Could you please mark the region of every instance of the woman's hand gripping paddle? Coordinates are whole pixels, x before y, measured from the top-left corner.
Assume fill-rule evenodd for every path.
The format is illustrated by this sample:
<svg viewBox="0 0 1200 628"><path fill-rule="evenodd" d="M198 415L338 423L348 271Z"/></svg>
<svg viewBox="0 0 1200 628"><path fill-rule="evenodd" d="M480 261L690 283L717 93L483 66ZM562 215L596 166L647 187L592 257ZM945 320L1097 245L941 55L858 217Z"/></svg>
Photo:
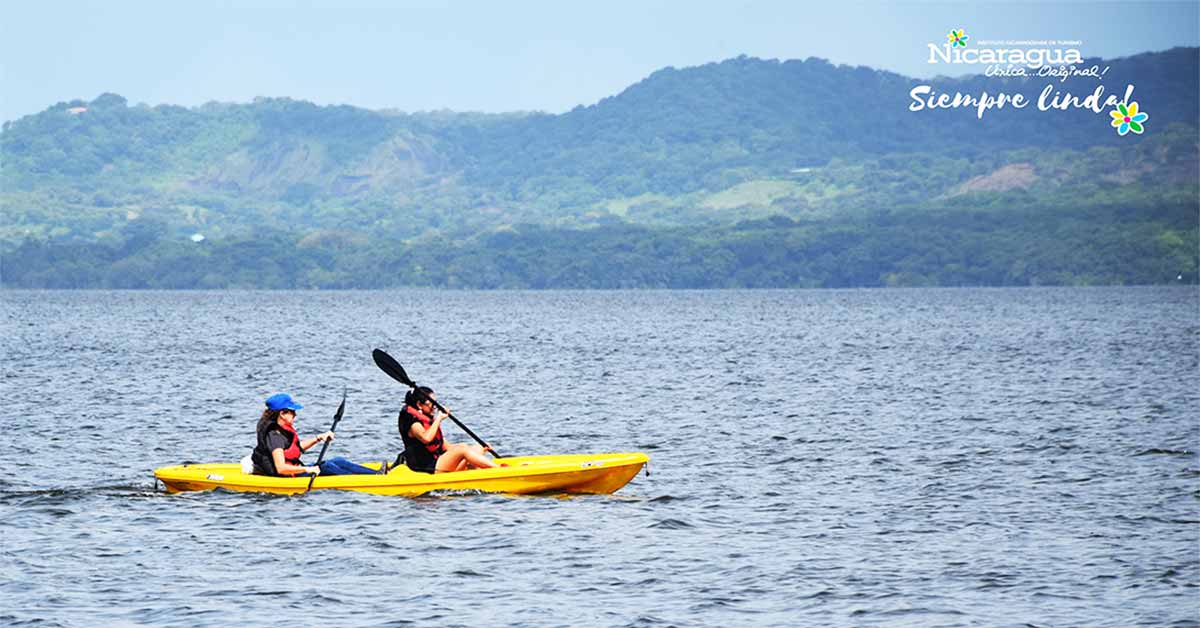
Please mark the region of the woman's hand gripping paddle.
<svg viewBox="0 0 1200 628"><path fill-rule="evenodd" d="M336 411L334 419L329 431L331 432L335 431L338 423L342 418L344 411L346 399L346 388L344 387L342 400ZM316 466L319 467L331 441L327 439L324 442L317 461ZM315 474L311 477L305 492L307 493L312 487L317 476Z"/></svg>
<svg viewBox="0 0 1200 628"><path fill-rule="evenodd" d="M410 379L401 365L387 353L377 348L372 351L373 358L378 367L388 375L400 383L411 388L418 388L417 384ZM435 407L447 415L455 424L496 458L501 458L500 454L463 424L435 400L431 399Z"/></svg>

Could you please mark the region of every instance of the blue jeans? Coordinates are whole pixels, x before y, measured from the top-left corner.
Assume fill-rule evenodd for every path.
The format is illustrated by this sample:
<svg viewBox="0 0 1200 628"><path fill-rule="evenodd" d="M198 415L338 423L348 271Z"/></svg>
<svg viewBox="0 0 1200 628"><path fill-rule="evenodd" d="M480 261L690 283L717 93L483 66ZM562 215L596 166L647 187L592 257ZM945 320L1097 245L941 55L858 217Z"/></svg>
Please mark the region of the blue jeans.
<svg viewBox="0 0 1200 628"><path fill-rule="evenodd" d="M336 457L331 459L322 461L320 465L321 476L330 475L377 474L377 470L373 469L354 463L343 457Z"/></svg>

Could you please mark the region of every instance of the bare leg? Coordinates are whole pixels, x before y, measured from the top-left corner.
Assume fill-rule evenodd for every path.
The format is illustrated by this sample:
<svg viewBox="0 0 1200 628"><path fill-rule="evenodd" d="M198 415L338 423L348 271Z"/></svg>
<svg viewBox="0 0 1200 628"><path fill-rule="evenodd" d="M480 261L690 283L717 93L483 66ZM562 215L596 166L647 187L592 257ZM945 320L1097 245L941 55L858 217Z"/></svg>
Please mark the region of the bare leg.
<svg viewBox="0 0 1200 628"><path fill-rule="evenodd" d="M466 457L468 464L475 468L495 468L500 466L499 463L494 462L485 452L482 447L475 445L470 446L465 446L466 452Z"/></svg>
<svg viewBox="0 0 1200 628"><path fill-rule="evenodd" d="M436 467L436 472L446 472L464 470L472 468L493 468L499 465L487 457L481 447L462 444L448 445L446 452L439 456Z"/></svg>

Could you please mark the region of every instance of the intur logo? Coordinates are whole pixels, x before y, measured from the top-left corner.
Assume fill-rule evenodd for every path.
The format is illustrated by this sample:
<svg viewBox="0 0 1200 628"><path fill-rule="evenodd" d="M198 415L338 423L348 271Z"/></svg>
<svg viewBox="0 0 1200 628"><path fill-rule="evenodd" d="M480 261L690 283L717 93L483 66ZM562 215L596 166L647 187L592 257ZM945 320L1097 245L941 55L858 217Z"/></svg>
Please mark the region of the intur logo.
<svg viewBox="0 0 1200 628"><path fill-rule="evenodd" d="M1019 40L979 41L975 47L968 47L969 37L963 27L949 30L944 44L928 43L928 63L965 64L969 65L982 64L996 66L1003 64L1039 69L1048 65L1064 65L1082 63L1081 51L1076 46L1081 42L1052 40Z"/></svg>
<svg viewBox="0 0 1200 628"><path fill-rule="evenodd" d="M949 30L944 43L928 43L928 63L983 65L982 75L989 78L999 77L1006 81L999 86L990 86L975 93L956 91L941 91L931 84L919 84L909 90L909 112L964 108L974 109L976 117L982 120L988 111L1001 109L1022 110L1034 102L1038 111L1089 110L1097 115L1110 108L1111 125L1119 136L1140 135L1145 132L1149 115L1133 100L1134 84L1125 82L1123 93L1102 83L1110 68L1096 63L1083 67L1080 49L1084 42L1077 40L1047 39L976 39L968 36L966 28L957 27ZM1035 99L1022 91L1028 87L1035 87L1035 76L1064 84L1059 88L1052 82L1045 84ZM957 70L968 74L979 70L968 67Z"/></svg>

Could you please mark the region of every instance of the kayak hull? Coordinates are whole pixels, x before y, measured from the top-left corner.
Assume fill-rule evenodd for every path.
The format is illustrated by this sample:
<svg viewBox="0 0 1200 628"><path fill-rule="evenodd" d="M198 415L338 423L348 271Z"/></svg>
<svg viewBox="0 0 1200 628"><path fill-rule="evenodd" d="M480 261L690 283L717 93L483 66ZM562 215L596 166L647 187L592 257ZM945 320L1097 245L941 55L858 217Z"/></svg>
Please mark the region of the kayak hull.
<svg viewBox="0 0 1200 628"><path fill-rule="evenodd" d="M553 455L504 458L505 467L434 474L419 473L402 466L382 475L317 476L311 490L345 490L381 495L417 496L433 492L473 491L512 494L560 493L581 494L610 494L623 487L641 471L650 458L643 453ZM310 477L290 478L244 474L237 463L211 463L162 467L154 471L155 477L164 484L169 493L222 489L240 492L263 492L281 494L298 494L307 491ZM378 468L380 463L363 463L367 467Z"/></svg>

